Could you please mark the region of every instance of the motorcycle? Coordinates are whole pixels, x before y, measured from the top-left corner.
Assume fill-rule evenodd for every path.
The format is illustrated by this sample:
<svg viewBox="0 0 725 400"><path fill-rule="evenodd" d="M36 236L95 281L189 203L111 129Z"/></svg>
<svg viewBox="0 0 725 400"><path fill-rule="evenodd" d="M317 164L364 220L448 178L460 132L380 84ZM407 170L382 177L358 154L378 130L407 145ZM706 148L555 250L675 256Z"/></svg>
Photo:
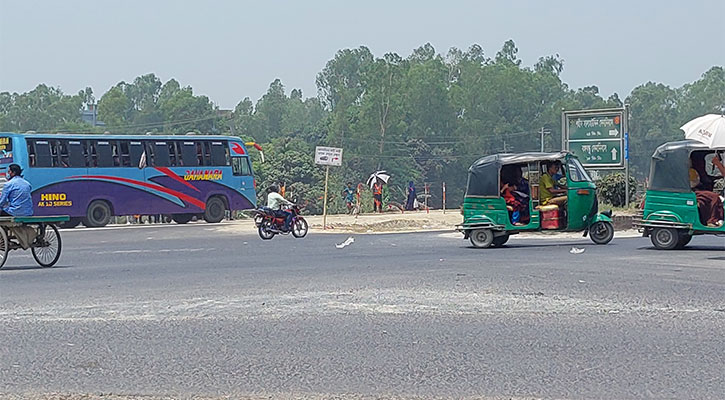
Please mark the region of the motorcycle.
<svg viewBox="0 0 725 400"><path fill-rule="evenodd" d="M266 240L272 239L275 235L280 234L285 235L290 233L296 238L302 238L306 236L309 230L307 221L300 214L300 207L294 204L284 211L292 213L292 219L289 230L284 230L285 217L276 215L274 210L267 207L261 207L255 210L254 221L261 239Z"/></svg>

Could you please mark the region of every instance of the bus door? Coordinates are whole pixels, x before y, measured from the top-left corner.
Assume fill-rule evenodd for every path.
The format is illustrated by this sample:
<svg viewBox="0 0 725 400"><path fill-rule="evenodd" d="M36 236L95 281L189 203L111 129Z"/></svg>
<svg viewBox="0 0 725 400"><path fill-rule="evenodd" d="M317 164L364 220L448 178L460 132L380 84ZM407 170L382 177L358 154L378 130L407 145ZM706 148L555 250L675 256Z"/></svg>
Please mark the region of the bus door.
<svg viewBox="0 0 725 400"><path fill-rule="evenodd" d="M232 180L234 187L238 189L244 198L250 202L253 207L256 205L256 200L255 183L252 171L251 161L245 150L240 143L231 141L230 144L230 149L232 168ZM241 204L234 209L243 209L249 206L245 204Z"/></svg>

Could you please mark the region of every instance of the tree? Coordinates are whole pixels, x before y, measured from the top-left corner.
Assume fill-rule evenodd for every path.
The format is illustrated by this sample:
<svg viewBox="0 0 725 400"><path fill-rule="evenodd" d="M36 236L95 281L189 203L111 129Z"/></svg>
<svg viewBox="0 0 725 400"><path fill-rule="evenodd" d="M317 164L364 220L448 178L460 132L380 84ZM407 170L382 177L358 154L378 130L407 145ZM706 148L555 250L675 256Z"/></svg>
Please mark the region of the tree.
<svg viewBox="0 0 725 400"><path fill-rule="evenodd" d="M132 103L119 85L113 87L102 96L98 105L98 118L106 124L107 129L111 130L118 129L130 124L131 120L132 107ZM124 133L122 132L113 132L116 133Z"/></svg>

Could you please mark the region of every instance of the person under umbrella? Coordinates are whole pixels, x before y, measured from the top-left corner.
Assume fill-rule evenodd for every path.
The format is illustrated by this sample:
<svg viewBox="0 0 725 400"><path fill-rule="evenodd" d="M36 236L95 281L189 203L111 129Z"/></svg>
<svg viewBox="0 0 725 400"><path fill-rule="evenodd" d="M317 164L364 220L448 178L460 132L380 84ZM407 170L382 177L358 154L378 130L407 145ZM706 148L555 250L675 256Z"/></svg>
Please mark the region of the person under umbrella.
<svg viewBox="0 0 725 400"><path fill-rule="evenodd" d="M378 212L382 213L382 183L378 181L376 181L373 185L372 191L373 191L374 208L374 212Z"/></svg>
<svg viewBox="0 0 725 400"><path fill-rule="evenodd" d="M382 212L382 188L383 184L387 183L390 177L385 170L381 170L375 172L368 177L367 183L371 188L373 192L374 206L374 212Z"/></svg>

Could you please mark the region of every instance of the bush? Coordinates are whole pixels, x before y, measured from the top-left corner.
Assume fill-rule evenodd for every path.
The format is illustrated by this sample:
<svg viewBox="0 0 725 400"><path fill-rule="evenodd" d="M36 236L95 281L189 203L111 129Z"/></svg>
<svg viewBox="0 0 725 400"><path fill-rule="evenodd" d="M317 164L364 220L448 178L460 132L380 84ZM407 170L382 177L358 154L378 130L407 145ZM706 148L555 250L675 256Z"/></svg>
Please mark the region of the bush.
<svg viewBox="0 0 725 400"><path fill-rule="evenodd" d="M598 197L599 199L616 207L625 207L625 174L621 172L616 172L603 177L596 182L597 186ZM629 197L631 203L637 190L637 180L631 176L629 178Z"/></svg>

